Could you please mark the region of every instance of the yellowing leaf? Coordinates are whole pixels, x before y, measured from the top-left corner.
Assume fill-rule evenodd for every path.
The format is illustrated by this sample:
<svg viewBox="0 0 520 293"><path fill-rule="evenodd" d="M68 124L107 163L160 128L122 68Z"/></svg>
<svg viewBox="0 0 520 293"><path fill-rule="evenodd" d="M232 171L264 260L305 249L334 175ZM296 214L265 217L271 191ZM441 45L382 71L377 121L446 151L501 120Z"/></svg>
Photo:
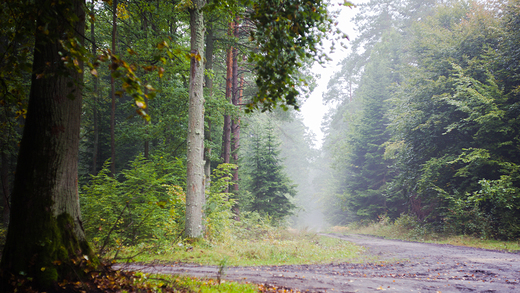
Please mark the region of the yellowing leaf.
<svg viewBox="0 0 520 293"><path fill-rule="evenodd" d="M159 49L163 49L165 47L169 47L166 41L164 41L160 43L157 45L158 50Z"/></svg>
<svg viewBox="0 0 520 293"><path fill-rule="evenodd" d="M142 101L136 101L137 108L138 107L142 109L145 109L146 108L146 104Z"/></svg>

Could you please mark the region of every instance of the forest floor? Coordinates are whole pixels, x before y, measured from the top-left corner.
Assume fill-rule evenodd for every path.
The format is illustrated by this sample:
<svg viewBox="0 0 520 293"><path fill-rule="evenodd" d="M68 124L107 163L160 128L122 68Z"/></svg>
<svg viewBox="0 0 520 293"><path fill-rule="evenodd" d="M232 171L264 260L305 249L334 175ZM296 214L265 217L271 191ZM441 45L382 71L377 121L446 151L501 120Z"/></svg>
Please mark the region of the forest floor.
<svg viewBox="0 0 520 293"><path fill-rule="evenodd" d="M520 292L520 254L458 246L391 240L364 235L322 234L331 237L338 238L366 247L363 263L341 263L244 267L226 267L223 279L282 287L304 292L374 292L378 291L401 292ZM165 274L182 274L198 277L216 278L220 267L185 263L157 264L133 264L118 265L118 269Z"/></svg>

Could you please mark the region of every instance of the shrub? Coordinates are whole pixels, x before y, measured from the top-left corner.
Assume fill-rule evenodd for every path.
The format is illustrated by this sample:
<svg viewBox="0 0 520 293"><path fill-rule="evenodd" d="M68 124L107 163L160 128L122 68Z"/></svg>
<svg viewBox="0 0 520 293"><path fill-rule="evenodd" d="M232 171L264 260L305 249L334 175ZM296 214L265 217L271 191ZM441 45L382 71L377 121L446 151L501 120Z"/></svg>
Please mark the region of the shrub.
<svg viewBox="0 0 520 293"><path fill-rule="evenodd" d="M92 176L91 182L82 188L81 199L85 231L93 244L103 250L129 245L135 246L139 244L149 243L156 244L157 249L164 243L177 242L183 235L185 223L186 194L179 183L183 182L185 169L181 161L177 159L169 163L161 156L153 157L151 161L146 159L139 155L131 164L130 168L123 170L119 176L120 182L110 176L108 161L96 176ZM206 195L204 224L206 229L206 239L214 241L230 236L233 216L231 209L235 202L229 198L229 194L223 192L230 183L231 173L237 165L227 164L222 164L214 171L212 184L210 190Z"/></svg>
<svg viewBox="0 0 520 293"><path fill-rule="evenodd" d="M177 183L183 182L184 172L184 167L181 160L177 159L169 162L162 156L154 156L150 161L139 156L130 164L130 168L123 170L119 176L121 182L110 176L109 166L108 162L104 164L103 168L96 176L92 176L91 182L82 188L80 197L83 213L84 227L88 237L97 246L104 248L115 245L134 245L142 242L158 240L165 237L170 238L180 231L178 226L183 224L178 218L184 218L184 201L182 189Z"/></svg>

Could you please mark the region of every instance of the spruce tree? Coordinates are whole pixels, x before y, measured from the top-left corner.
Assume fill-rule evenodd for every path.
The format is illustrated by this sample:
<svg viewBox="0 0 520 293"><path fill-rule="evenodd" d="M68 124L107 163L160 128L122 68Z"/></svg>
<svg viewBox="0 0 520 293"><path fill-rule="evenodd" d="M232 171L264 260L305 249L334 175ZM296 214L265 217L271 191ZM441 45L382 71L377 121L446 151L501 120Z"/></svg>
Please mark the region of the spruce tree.
<svg viewBox="0 0 520 293"><path fill-rule="evenodd" d="M251 133L251 139L250 154L246 157L247 173L249 178L248 189L251 193L252 197L250 205L251 211L256 211L263 215L267 215L271 218L273 223L279 224L288 216L292 215L293 211L296 207L291 200L296 194L296 185L292 184L286 173L282 164L283 160L280 157L280 143L274 132L273 123L269 120L266 126L260 127Z"/></svg>

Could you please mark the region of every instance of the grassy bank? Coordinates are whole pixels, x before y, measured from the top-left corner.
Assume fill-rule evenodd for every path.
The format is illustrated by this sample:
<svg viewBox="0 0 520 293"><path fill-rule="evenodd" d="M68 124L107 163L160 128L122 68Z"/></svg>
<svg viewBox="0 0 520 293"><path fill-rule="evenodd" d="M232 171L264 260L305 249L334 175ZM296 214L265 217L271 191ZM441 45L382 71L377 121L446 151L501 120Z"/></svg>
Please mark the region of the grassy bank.
<svg viewBox="0 0 520 293"><path fill-rule="evenodd" d="M183 243L185 242L170 243L159 245L143 245L135 247L123 247L118 255L120 261L129 258L133 261L144 262L186 262L213 265L240 266L326 263L344 261L354 262L359 259L362 248L351 243L337 239L321 236L314 233L276 228L272 228L268 230L259 231L247 238L237 237L231 237L223 241L213 242Z"/></svg>
<svg viewBox="0 0 520 293"><path fill-rule="evenodd" d="M504 241L492 239L486 239L479 237L475 237L471 235L453 235L437 233L425 225L417 221L412 217L408 215L403 215L394 221L391 221L388 217L380 216L378 222L362 223L357 223L344 227L337 226L331 228L332 232L347 234L361 234L372 235L392 239L398 239L412 241L463 246L512 252L520 252L520 238L516 241Z"/></svg>
<svg viewBox="0 0 520 293"><path fill-rule="evenodd" d="M363 261L360 257L363 248L342 240L321 236L311 232L264 226L260 226L253 229L249 228L242 231L236 229L230 234L218 241L202 241L191 243L181 241L169 243L163 242L133 246L123 246L106 256L115 257L117 261L127 261L163 263L186 262L211 265L217 265L221 267L232 266L303 264L338 262L346 261L350 262ZM201 279L183 276L167 275L156 275L135 273L135 279L141 288L149 288L160 292L161 288L174 288L180 292L298 292L283 288L279 288L263 284L244 284L213 279Z"/></svg>

